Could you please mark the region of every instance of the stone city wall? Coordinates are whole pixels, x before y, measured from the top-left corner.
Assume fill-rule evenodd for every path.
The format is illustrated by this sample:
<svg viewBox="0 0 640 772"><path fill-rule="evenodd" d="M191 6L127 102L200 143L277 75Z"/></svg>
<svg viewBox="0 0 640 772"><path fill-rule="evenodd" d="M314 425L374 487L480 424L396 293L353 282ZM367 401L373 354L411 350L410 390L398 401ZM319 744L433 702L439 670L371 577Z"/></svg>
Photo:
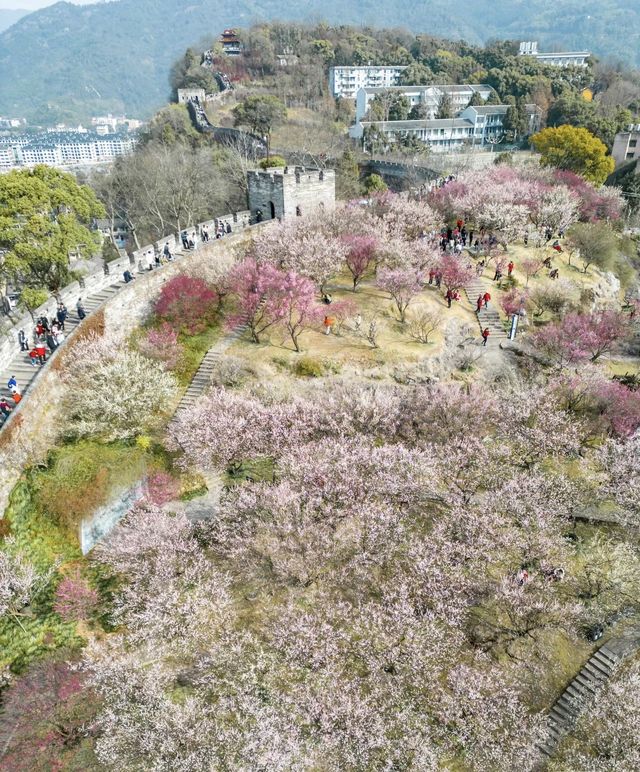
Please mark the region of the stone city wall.
<svg viewBox="0 0 640 772"><path fill-rule="evenodd" d="M79 297L84 297L95 294L122 279L124 271L128 270L134 275L148 271L149 263L153 264L156 252L161 252L167 243L173 255L183 249L179 235L171 234L160 239L153 244L146 245L133 252L131 256L124 256L108 263L108 276L102 268L83 277L80 281L73 282L60 291L60 299L70 308L74 308ZM7 367L19 348L18 333L21 328L32 337L33 322L28 312L20 315L0 339L0 369ZM188 235L195 236L195 242L199 244L202 225L208 225L210 233L215 240L215 225L220 222L231 225L232 235L247 228L251 224L250 211L244 210L234 214L228 214L187 228ZM43 316L54 317L58 302L53 296L33 312L36 318Z"/></svg>
<svg viewBox="0 0 640 772"><path fill-rule="evenodd" d="M10 493L20 477L24 468L35 463L43 463L49 451L60 437L64 422L62 402L67 385L62 382L59 371L66 356L73 356L73 342L92 326L115 332L122 343L128 336L146 317L163 284L184 271L198 272L198 268L219 257L233 252L233 248L250 239L252 231L238 231L219 240L214 239L157 270L137 274L135 280L127 284L72 332L61 346L49 356L47 364L42 369L23 400L12 412L0 432L0 513L4 513ZM114 272L102 282L97 274L90 293L88 285L81 291L87 296L114 281ZM69 302L77 300L76 290L80 289L76 282L74 290L66 288L65 293ZM128 258L112 262L125 270L131 265ZM46 303L41 309L51 309Z"/></svg>

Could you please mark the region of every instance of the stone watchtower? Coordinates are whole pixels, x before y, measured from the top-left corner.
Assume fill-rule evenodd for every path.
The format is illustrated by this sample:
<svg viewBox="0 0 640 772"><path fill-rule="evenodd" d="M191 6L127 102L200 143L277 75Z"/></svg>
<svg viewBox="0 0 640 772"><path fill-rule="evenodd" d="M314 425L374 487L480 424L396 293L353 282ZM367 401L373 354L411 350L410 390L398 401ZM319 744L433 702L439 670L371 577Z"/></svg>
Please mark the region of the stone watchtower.
<svg viewBox="0 0 640 772"><path fill-rule="evenodd" d="M265 220L301 216L318 210L334 208L335 202L335 170L323 170L285 167L269 169L264 171L254 170L248 172L248 203L252 218Z"/></svg>

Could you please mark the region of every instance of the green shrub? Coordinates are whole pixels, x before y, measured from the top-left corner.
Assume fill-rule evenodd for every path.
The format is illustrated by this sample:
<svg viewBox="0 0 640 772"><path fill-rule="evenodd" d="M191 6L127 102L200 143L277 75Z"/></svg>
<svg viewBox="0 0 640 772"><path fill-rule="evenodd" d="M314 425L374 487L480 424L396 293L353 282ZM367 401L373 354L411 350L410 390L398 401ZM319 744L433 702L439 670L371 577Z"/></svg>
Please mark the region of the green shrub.
<svg viewBox="0 0 640 772"><path fill-rule="evenodd" d="M277 155L273 155L268 158L264 158L259 161L260 168L264 170L270 168L278 168L287 166L287 161L282 157Z"/></svg>
<svg viewBox="0 0 640 772"><path fill-rule="evenodd" d="M64 446L53 453L47 468L32 476L35 508L50 517L59 526L73 533L81 520L97 508L105 504L114 491L128 487L143 475L145 467L145 452L142 447L116 443L107 445L88 441Z"/></svg>
<svg viewBox="0 0 640 772"><path fill-rule="evenodd" d="M308 356L300 358L295 364L294 369L295 374L302 377L322 377L325 373L325 366L323 362L315 358Z"/></svg>

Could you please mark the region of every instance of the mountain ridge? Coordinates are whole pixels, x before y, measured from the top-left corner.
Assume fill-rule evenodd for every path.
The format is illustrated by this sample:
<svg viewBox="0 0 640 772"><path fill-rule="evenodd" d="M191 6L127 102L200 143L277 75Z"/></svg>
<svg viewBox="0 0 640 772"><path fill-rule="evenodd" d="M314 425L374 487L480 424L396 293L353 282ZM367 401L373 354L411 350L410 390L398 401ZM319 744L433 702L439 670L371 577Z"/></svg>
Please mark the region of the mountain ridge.
<svg viewBox="0 0 640 772"><path fill-rule="evenodd" d="M24 16L0 35L0 114L52 122L78 115L107 110L145 117L168 100L168 72L173 61L199 39L213 39L227 26L245 27L257 21L284 19L291 21L327 19L330 24L364 24L375 21L376 26L403 26L418 32L467 41L478 45L493 37L539 40L541 48L588 49L601 56L622 53L630 64L640 65L640 10L636 10L634 0L556 0L534 0L530 2L499 0L417 0L408 4L403 0L390 0L382 8L370 0L311 0L303 6L295 0L265 0L260 5L250 0L200 0L184 3L174 0L121 0L91 5L73 5L64 1ZM619 52L619 31L625 29L626 50Z"/></svg>

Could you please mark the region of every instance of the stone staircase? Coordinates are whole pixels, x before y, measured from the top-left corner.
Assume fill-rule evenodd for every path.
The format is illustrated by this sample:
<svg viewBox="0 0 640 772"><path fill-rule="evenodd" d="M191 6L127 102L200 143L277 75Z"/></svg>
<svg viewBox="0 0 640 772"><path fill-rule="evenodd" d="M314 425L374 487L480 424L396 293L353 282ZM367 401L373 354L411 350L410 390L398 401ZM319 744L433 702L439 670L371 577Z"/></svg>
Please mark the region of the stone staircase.
<svg viewBox="0 0 640 772"><path fill-rule="evenodd" d="M205 392L210 383L213 371L224 353L235 341L241 337L248 328L248 323L241 322L209 349L203 359L190 384L181 399L176 410L176 415L182 410L187 409L195 404L196 400ZM264 296L257 308L261 308L265 302Z"/></svg>
<svg viewBox="0 0 640 772"><path fill-rule="evenodd" d="M246 331L247 327L246 323L238 326L226 335L209 349L202 360L199 367L187 389L183 395L176 410L177 413L194 405L196 401L205 391L210 383L213 372L225 351Z"/></svg>
<svg viewBox="0 0 640 772"><path fill-rule="evenodd" d="M590 657L551 708L548 715L548 725L549 733L546 740L540 747L541 752L548 757L552 756L557 746L566 735L570 733L578 717L596 697L598 691L611 676L617 664L640 647L640 631L632 631L632 634L610 639Z"/></svg>
<svg viewBox="0 0 640 772"><path fill-rule="evenodd" d="M18 390L24 398L40 371L41 365L33 367L27 352L17 351L9 365L0 372L0 392L13 407L11 393L7 386L7 382L11 376L15 376L18 383ZM82 296L82 300L87 316L91 315L105 302L115 295L124 284L124 281L118 281L106 287L93 295ZM69 314L65 322L65 340L80 323L75 307L68 307ZM24 330L29 336L30 350L33 346L33 330ZM0 413L0 428L4 424L6 417Z"/></svg>
<svg viewBox="0 0 640 772"><path fill-rule="evenodd" d="M492 297L487 310L483 306L480 312L476 314L481 332L486 328L491 332L487 343L487 347L494 346L499 346L500 342L506 340L508 336L505 331L504 326L497 308L497 304L494 298L494 287L483 282L481 278L473 278L465 287L465 291L468 299L474 311L476 311L478 295L483 294L488 290Z"/></svg>

